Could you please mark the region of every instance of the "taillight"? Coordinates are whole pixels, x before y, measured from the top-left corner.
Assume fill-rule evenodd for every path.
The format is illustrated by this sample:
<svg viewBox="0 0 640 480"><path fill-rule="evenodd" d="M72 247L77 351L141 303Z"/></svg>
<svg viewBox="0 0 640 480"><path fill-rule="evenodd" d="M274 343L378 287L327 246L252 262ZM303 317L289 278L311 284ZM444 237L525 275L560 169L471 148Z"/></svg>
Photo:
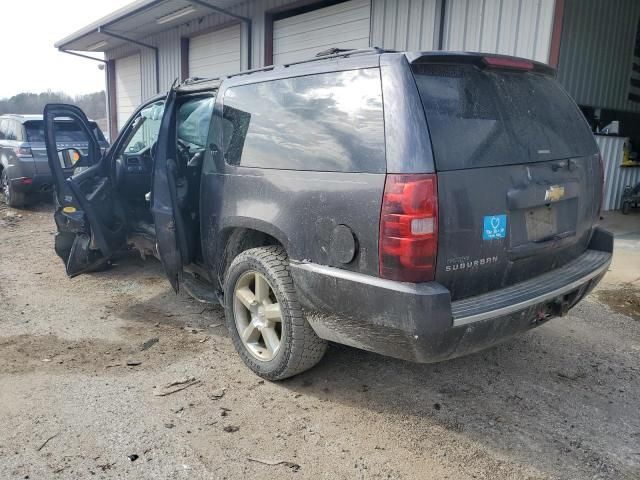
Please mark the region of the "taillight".
<svg viewBox="0 0 640 480"><path fill-rule="evenodd" d="M25 157L32 156L32 152L30 147L14 147L13 150L16 156L19 157Z"/></svg>
<svg viewBox="0 0 640 480"><path fill-rule="evenodd" d="M388 174L386 179L380 219L379 261L380 277L388 279L407 282L425 282L433 280L435 272L438 225L437 178L435 174Z"/></svg>
<svg viewBox="0 0 640 480"><path fill-rule="evenodd" d="M521 59L505 57L490 56L486 56L482 58L486 66L496 68L501 68L518 70L522 70L526 71L533 70L534 66L533 62Z"/></svg>

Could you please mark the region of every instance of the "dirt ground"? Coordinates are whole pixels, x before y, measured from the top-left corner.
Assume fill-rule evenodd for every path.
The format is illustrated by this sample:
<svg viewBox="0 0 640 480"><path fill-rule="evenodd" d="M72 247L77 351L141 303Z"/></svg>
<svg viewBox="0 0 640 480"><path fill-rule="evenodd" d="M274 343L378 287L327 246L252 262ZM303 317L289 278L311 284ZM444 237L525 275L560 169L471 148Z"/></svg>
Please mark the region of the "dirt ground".
<svg viewBox="0 0 640 480"><path fill-rule="evenodd" d="M144 262L134 256L122 257L111 270L68 280L52 247L55 228L49 204L22 210L0 209L0 477L9 479L104 478L251 478L546 479L640 479L640 252L632 237L627 246L617 251L613 269L602 286L568 315L488 351L440 364L418 365L334 345L317 368L281 383L263 382L242 365L226 332L221 308L202 305L182 294L174 296L156 261Z"/></svg>

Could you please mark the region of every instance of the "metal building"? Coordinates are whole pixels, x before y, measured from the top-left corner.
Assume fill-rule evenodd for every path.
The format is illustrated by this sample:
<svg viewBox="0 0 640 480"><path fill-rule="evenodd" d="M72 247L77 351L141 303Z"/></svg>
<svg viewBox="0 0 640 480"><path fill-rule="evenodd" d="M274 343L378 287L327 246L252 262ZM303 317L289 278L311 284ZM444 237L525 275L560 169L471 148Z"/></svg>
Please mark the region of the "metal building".
<svg viewBox="0 0 640 480"><path fill-rule="evenodd" d="M272 64L285 64L309 58L328 48L359 48L372 46L400 50L427 50L438 49L480 51L510 54L553 63L553 26L557 6L555 0L348 0L344 1L286 0L139 0L55 43L60 50L85 54L105 52L111 137L123 126L135 106L157 93L166 91L176 78L217 76Z"/></svg>
<svg viewBox="0 0 640 480"><path fill-rule="evenodd" d="M159 92L165 92L176 79L217 76L273 64L285 64L309 58L329 48L359 48L373 46L397 50L459 50L509 54L549 63L558 69L558 79L579 104L597 136L605 166L605 209L619 209L622 190L626 184L640 181L640 152L636 162L629 162L629 151L634 148L640 151L640 0L138 0L56 43L60 50L81 55L104 52L106 65L110 132L112 139L139 103ZM619 126L600 138L600 127L617 121Z"/></svg>

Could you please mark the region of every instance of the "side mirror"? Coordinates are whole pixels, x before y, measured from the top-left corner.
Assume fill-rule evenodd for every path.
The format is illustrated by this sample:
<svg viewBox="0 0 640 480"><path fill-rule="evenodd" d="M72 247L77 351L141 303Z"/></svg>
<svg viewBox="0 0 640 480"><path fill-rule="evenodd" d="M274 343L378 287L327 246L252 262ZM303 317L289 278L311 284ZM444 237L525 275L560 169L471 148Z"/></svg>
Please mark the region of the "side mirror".
<svg viewBox="0 0 640 480"><path fill-rule="evenodd" d="M84 156L78 149L74 148L67 148L58 151L58 156L61 166L63 170L73 170L79 167L86 167L90 166L88 162L87 156Z"/></svg>

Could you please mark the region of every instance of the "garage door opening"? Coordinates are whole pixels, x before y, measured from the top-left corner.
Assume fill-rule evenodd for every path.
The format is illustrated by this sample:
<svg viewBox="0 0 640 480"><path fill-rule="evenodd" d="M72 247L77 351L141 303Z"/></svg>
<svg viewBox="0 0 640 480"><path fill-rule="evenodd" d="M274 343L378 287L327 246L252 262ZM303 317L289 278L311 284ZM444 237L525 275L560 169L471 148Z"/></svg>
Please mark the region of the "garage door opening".
<svg viewBox="0 0 640 480"><path fill-rule="evenodd" d="M211 78L239 72L241 68L241 25L237 24L229 27L193 37L189 41L189 77Z"/></svg>
<svg viewBox="0 0 640 480"><path fill-rule="evenodd" d="M333 47L349 49L357 49L370 47L371 0L350 0L338 4L279 19L273 22L273 65L287 64L312 58L318 53Z"/></svg>
<svg viewBox="0 0 640 480"><path fill-rule="evenodd" d="M134 55L115 60L115 79L117 126L119 131L123 128L127 121L142 101L141 74L141 59L140 54Z"/></svg>

